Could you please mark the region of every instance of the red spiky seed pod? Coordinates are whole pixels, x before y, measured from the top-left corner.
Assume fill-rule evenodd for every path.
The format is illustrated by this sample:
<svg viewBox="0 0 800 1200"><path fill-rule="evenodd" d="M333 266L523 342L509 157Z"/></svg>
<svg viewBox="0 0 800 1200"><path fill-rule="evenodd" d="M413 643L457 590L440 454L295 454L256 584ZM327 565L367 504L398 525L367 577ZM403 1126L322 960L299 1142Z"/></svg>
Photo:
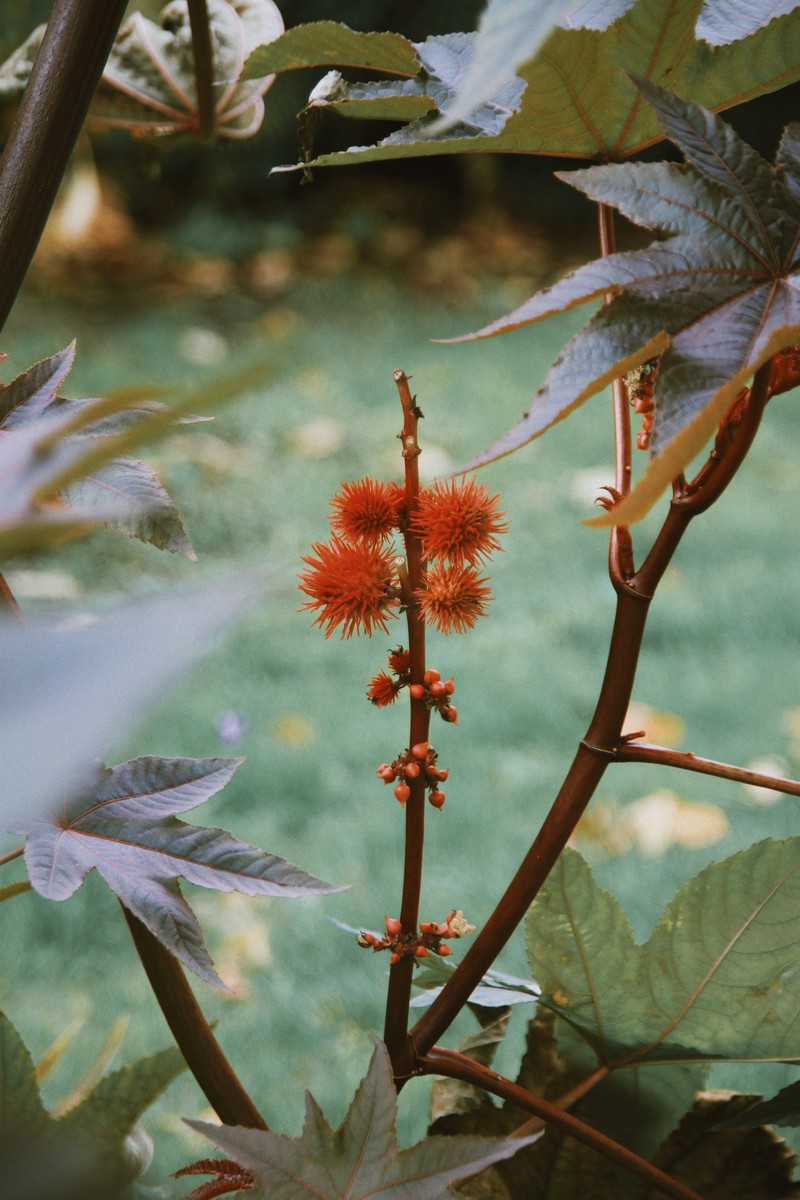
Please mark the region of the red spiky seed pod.
<svg viewBox="0 0 800 1200"><path fill-rule="evenodd" d="M403 490L395 483L385 483L368 477L351 483L343 483L340 492L330 500L334 511L331 516L332 526L337 536L348 542L380 542L398 526L400 509L404 500Z"/></svg>
<svg viewBox="0 0 800 1200"><path fill-rule="evenodd" d="M301 610L319 610L312 624L325 627L325 637L341 624L343 639L362 632L370 636L377 628L388 634L387 618L397 617L396 578L397 572L393 554L376 544L365 543L351 544L335 537L328 543L314 543L312 548L316 557L304 556L303 560L310 569L300 574L300 589L312 598L301 605Z"/></svg>
<svg viewBox="0 0 800 1200"><path fill-rule="evenodd" d="M393 704L396 700L401 685L386 672L381 671L370 680L367 689L367 698L377 707L383 707Z"/></svg>
<svg viewBox="0 0 800 1200"><path fill-rule="evenodd" d="M497 535L505 532L509 526L501 520L505 514L499 510L500 496L490 496L485 484L479 484L472 480L461 479L438 483L421 491L418 507L411 521L412 529L420 536L425 557L436 559L449 559L453 564L474 564L501 548Z"/></svg>
<svg viewBox="0 0 800 1200"><path fill-rule="evenodd" d="M399 676L406 675L410 668L411 662L410 655L410 651L402 646L399 646L389 653L388 660L389 668Z"/></svg>
<svg viewBox="0 0 800 1200"><path fill-rule="evenodd" d="M479 576L476 569L456 563L436 564L425 573L422 587L414 592L421 616L427 625L434 627L444 634L463 633L474 626L477 618L486 614L488 602L492 599L486 578Z"/></svg>

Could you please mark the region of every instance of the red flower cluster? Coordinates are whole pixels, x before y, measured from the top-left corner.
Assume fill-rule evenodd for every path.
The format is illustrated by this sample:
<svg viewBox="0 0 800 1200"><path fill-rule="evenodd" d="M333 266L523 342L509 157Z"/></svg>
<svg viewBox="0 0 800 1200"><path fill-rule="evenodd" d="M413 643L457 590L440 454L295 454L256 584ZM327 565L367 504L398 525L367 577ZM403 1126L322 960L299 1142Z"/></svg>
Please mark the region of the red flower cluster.
<svg viewBox="0 0 800 1200"><path fill-rule="evenodd" d="M480 577L476 565L499 548L498 535L507 530L497 496L490 496L485 486L472 480L450 481L422 489L412 518L408 520L403 489L368 478L345 484L331 502L332 541L313 545L316 557L304 557L310 569L301 575L301 588L311 599L301 607L318 612L314 623L325 627L327 637L340 625L343 637L387 629L386 618L398 615L400 587L394 549L388 539L408 523L407 534L419 539L423 555L432 562L414 596L423 620L443 633L466 632L486 610L491 594L485 578ZM384 672L371 681L368 695L379 707L393 702L403 681L396 683Z"/></svg>
<svg viewBox="0 0 800 1200"><path fill-rule="evenodd" d="M438 767L438 754L427 741L418 743L406 750L390 763L381 763L375 771L386 785L399 780L394 789L394 796L404 807L410 795L409 782L418 779L422 773L426 785L429 789L429 801L436 809L442 809L446 798L437 785L447 780L449 771Z"/></svg>
<svg viewBox="0 0 800 1200"><path fill-rule="evenodd" d="M361 631L369 635L377 628L388 633L387 618L397 615L398 597L396 585L397 573L393 554L374 543L351 544L335 536L329 543L315 543L312 548L317 557L304 556L303 560L311 568L300 576L300 589L312 598L302 605L301 609L320 610L313 624L326 627L325 637L329 637L335 628L341 624L343 639Z"/></svg>

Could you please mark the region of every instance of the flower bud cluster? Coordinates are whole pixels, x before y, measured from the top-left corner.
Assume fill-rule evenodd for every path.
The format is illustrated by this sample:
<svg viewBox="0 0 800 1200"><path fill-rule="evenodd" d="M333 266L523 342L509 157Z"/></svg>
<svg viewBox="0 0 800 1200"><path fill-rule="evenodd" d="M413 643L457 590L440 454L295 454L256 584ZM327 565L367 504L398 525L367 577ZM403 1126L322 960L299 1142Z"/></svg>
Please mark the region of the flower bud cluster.
<svg viewBox="0 0 800 1200"><path fill-rule="evenodd" d="M419 933L404 934L400 920L386 916L385 921L386 934L382 936L369 931L360 931L356 939L360 946L378 951L387 950L391 951L390 961L392 966L406 956L418 959L429 957L433 952L443 958L453 953L446 940L463 937L475 931L475 926L467 922L461 910L452 910L442 922L420 922Z"/></svg>
<svg viewBox="0 0 800 1200"><path fill-rule="evenodd" d="M437 764L437 752L426 742L420 742L407 749L390 763L381 763L375 771L387 785L397 781L393 793L403 807L410 796L410 782L423 777L425 784L429 789L429 801L436 809L441 809L445 801L445 793L440 790L438 784L448 779L448 770L439 768Z"/></svg>
<svg viewBox="0 0 800 1200"><path fill-rule="evenodd" d="M410 653L401 646L389 653L390 672L380 671L370 681L367 688L367 697L377 707L384 707L394 703L401 689L408 686L411 697L416 700L423 700L429 709L435 709L445 722L457 724L458 712L451 702L455 687L454 678L443 681L439 671L432 668L424 672L422 683L410 683Z"/></svg>
<svg viewBox="0 0 800 1200"><path fill-rule="evenodd" d="M646 361L644 364L628 373L625 380L629 399L636 414L642 415L642 426L636 438L636 446L640 451L649 449L655 413L654 391L660 358L656 357Z"/></svg>

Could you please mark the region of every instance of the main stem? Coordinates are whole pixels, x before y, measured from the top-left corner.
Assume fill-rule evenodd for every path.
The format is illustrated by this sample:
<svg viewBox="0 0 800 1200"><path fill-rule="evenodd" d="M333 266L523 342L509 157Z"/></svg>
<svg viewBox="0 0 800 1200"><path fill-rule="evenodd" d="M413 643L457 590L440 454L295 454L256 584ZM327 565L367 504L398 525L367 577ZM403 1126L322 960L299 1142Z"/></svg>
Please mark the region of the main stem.
<svg viewBox="0 0 800 1200"><path fill-rule="evenodd" d="M410 527L419 502L419 460L418 423L421 413L410 390L408 376L400 369L394 375L403 413L403 426L400 438L405 469L405 496L406 526L404 533L406 556L407 588L403 600L406 612L411 683L422 683L425 670L425 625L419 613L414 594L422 585L425 565L420 542ZM423 862L426 775L423 770L418 777L410 781L410 795L405 807L405 855L400 920L404 934L417 933ZM414 963L413 957L403 956L390 970L385 1019L384 1040L396 1069L400 1071L407 1041L408 1019ZM410 698L409 747L429 739L430 711L423 699Z"/></svg>
<svg viewBox="0 0 800 1200"><path fill-rule="evenodd" d="M5 324L35 251L126 8L126 0L55 0L46 31L0 164L0 329Z"/></svg>
<svg viewBox="0 0 800 1200"><path fill-rule="evenodd" d="M221 1121L226 1124L266 1130L267 1125L222 1051L195 998L180 964L130 911L122 906L134 943L150 983L174 1038L198 1084Z"/></svg>
<svg viewBox="0 0 800 1200"><path fill-rule="evenodd" d="M188 0L188 9L190 21L198 112L198 137L208 139L213 136L215 121L215 106L213 88L213 52L206 0Z"/></svg>

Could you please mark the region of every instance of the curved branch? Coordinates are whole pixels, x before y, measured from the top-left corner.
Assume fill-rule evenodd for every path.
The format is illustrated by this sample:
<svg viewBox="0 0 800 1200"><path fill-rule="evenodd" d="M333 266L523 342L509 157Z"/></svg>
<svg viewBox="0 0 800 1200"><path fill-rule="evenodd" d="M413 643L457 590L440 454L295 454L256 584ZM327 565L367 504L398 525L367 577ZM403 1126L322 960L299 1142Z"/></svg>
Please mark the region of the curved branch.
<svg viewBox="0 0 800 1200"><path fill-rule="evenodd" d="M55 0L47 29L0 163L0 258L4 264L0 274L0 329L5 324L36 248L126 8L126 0Z"/></svg>
<svg viewBox="0 0 800 1200"><path fill-rule="evenodd" d="M749 785L773 790L800 797L800 782L773 776L724 763L699 757L690 752L683 752L644 742L622 742L614 753L615 761L659 764L727 779Z"/></svg>
<svg viewBox="0 0 800 1200"><path fill-rule="evenodd" d="M460 1053L436 1046L419 1061L424 1073L434 1073L463 1080L494 1094L539 1117L612 1160L631 1173L644 1180L652 1188L674 1200L703 1200L697 1193L669 1176L628 1149L552 1103L528 1091Z"/></svg>
<svg viewBox="0 0 800 1200"><path fill-rule="evenodd" d="M180 964L133 914L122 905L137 951L161 1009L178 1046L203 1093L223 1123L264 1130L268 1127L222 1051L195 998Z"/></svg>

